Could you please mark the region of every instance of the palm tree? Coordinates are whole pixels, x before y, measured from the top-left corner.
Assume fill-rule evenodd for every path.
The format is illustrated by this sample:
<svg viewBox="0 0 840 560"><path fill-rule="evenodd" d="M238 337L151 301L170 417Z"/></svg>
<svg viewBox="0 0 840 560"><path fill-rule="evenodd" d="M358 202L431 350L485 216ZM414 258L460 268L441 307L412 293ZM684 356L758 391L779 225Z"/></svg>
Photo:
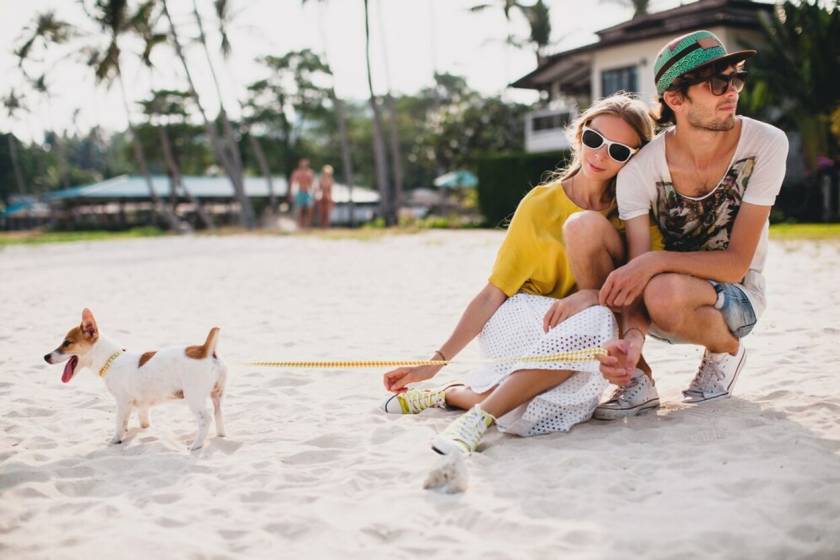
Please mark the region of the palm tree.
<svg viewBox="0 0 840 560"><path fill-rule="evenodd" d="M169 9L167 0L161 0L164 14L168 22L170 35L177 56L180 61L186 75L188 86L188 90L201 116L215 155L217 160L225 170L233 185L236 197L240 204L241 210L240 218L243 226L249 229L256 227L256 220L253 206L245 191L241 162L238 156L238 146L226 145L220 140L214 124L207 115L195 86L189 66L175 25Z"/></svg>
<svg viewBox="0 0 840 560"><path fill-rule="evenodd" d="M751 85L744 93L745 107L785 130L796 130L801 140L804 159L814 178L818 176L821 158L837 160L840 156L840 137L834 137L831 130L832 113L838 109L838 92L840 88L837 73L840 62L840 2L835 1L833 10L822 6L818 0L795 3L787 1L770 13L760 13L764 40L757 46L761 53L749 62ZM831 215L827 199L824 215ZM757 45L747 44L752 49Z"/></svg>
<svg viewBox="0 0 840 560"><path fill-rule="evenodd" d="M759 46L761 54L750 61L749 68L752 83L745 96L745 101L749 109L783 128L798 131L803 143L805 159L811 169L815 169L818 156L828 154L831 145L830 126L831 115L838 105L838 88L837 69L840 62L840 46L836 39L840 34L840 5L832 10L821 7L819 2L795 4L787 0L772 13L760 13L764 39ZM747 44L752 49L757 45Z"/></svg>
<svg viewBox="0 0 840 560"><path fill-rule="evenodd" d="M403 175L402 158L399 140L397 113L391 91L391 82L385 38L386 37L382 11L382 4L380 0L378 13L381 38L380 44L382 48L386 86L386 92L384 98L389 115L389 145L391 160L393 166L394 194L393 206L398 214L402 202L403 182Z"/></svg>
<svg viewBox="0 0 840 560"><path fill-rule="evenodd" d="M199 220L206 229L214 229L214 224L212 219L198 199L194 197L183 182L177 155L173 148L171 127L173 123L184 123L189 115L185 104L190 95L186 92L174 90L157 90L152 92L151 99L140 102L152 125L157 129L161 148L170 177L170 199L173 212L175 211L180 190L195 208Z"/></svg>
<svg viewBox="0 0 840 560"><path fill-rule="evenodd" d="M525 42L511 35L507 39L508 43L520 48L529 43L534 49L538 64L543 61L546 50L550 43L551 28L549 8L542 0L538 0L532 4L526 4L516 0L499 0L494 3L479 4L471 7L470 11L476 12L501 6L506 19L510 24L513 10L518 10L527 20L529 27L529 37Z"/></svg>
<svg viewBox="0 0 840 560"><path fill-rule="evenodd" d="M172 120L185 122L187 116L186 99L190 96L186 92L171 90L152 91L152 99L140 103L150 121L156 119L163 122L157 128L166 165L169 171L171 191L170 196L172 211L176 211L178 192L179 188L195 208L199 220L206 229L214 229L213 220L199 200L193 196L181 179L180 169L172 145L169 127ZM148 70L153 76L155 69L151 56L155 48L166 43L168 35L156 32L154 11L155 4L153 0L143 3L134 17L131 31L139 35L143 42L144 49L140 57L143 64Z"/></svg>
<svg viewBox="0 0 840 560"><path fill-rule="evenodd" d="M143 149L133 122L120 62L121 52L119 42L123 35L131 30L144 7L142 5L137 14L129 14L127 0L97 0L88 14L101 29L107 33L108 42L104 49L85 48L88 55L87 64L93 69L96 82L110 87L114 80L118 83L136 160L147 185L154 212L162 217L168 229L178 230L183 227L169 208L162 204L155 190Z"/></svg>
<svg viewBox="0 0 840 560"><path fill-rule="evenodd" d="M364 0L365 30L365 54L368 84L370 96L369 102L373 113L372 131L373 149L377 184L380 196L380 210L386 225L395 225L397 221L388 180L388 168L383 139L383 131L380 109L373 89L370 56L370 33L368 0Z"/></svg>
<svg viewBox="0 0 840 560"><path fill-rule="evenodd" d="M9 132L7 136L17 190L20 194L26 192L17 152L17 142L13 133ZM3 105L6 111L6 115L10 120L14 120L19 112L25 109L20 97L12 89L3 99Z"/></svg>
<svg viewBox="0 0 840 560"><path fill-rule="evenodd" d="M46 103L48 119L52 113L53 95L47 84L47 75L45 71L37 75L27 68L30 61L38 58L49 49L54 46L66 44L77 35L70 24L56 17L54 10L48 10L35 16L34 21L24 29L20 45L15 49L14 53L18 60L18 66L25 79ZM57 131L53 131L54 146L56 150L60 179L64 188L69 187L69 180L65 155L64 138ZM54 128L50 119L49 128Z"/></svg>
<svg viewBox="0 0 840 560"><path fill-rule="evenodd" d="M269 193L269 209L272 215L276 215L278 210L278 201L268 160L257 136L251 133L250 127L251 123L243 117L240 123L241 129L240 134L247 137L261 173L266 181ZM232 21L231 3L226 0L214 0L213 4L218 22L217 28L221 38L219 48L226 63L232 53L232 45L229 37L228 28ZM222 105L223 118L226 122L226 131L230 131L231 127L227 121L227 117ZM241 101L238 101L240 114L244 116L245 108ZM212 62L209 55L209 51L205 46L205 53L212 69ZM196 17L200 22L200 17L194 3L194 10ZM217 82L216 89L221 100L221 93ZM203 37L203 27L199 22ZM213 75L215 80L215 71Z"/></svg>
<svg viewBox="0 0 840 560"><path fill-rule="evenodd" d="M649 14L650 0L601 0L602 3L607 2L616 4L633 9L633 14L632 18L635 18Z"/></svg>

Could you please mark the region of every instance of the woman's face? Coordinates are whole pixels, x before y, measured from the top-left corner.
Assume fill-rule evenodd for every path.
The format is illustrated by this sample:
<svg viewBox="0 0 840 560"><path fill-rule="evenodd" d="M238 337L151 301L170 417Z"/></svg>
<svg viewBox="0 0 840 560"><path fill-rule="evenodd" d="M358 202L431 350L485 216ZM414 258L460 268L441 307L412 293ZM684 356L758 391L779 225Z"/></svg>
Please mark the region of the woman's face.
<svg viewBox="0 0 840 560"><path fill-rule="evenodd" d="M608 152L606 143L602 143L598 148L592 149L581 143L581 172L589 179L601 181L607 181L612 179L627 162L621 163L611 158ZM635 149L640 147L641 139L631 126L623 118L612 115L600 115L591 120L588 126L598 132L609 141L618 142Z"/></svg>

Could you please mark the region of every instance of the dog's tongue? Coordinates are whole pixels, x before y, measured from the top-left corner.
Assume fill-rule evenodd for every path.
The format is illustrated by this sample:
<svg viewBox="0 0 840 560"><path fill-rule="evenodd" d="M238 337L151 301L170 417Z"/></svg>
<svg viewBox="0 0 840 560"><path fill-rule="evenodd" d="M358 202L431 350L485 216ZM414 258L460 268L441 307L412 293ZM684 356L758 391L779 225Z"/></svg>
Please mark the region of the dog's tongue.
<svg viewBox="0 0 840 560"><path fill-rule="evenodd" d="M63 371L62 378L62 383L68 383L74 374L76 365L79 359L75 356L72 356L67 362Z"/></svg>

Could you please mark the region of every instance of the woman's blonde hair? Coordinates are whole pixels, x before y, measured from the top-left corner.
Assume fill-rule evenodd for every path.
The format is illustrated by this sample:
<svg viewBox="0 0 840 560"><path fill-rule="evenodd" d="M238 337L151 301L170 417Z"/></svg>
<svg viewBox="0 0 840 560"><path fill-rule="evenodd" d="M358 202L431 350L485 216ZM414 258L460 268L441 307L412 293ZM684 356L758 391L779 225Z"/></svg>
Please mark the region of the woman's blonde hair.
<svg viewBox="0 0 840 560"><path fill-rule="evenodd" d="M325 173L329 175L333 175L334 171L333 167L331 165L327 164L322 167L322 173Z"/></svg>
<svg viewBox="0 0 840 560"><path fill-rule="evenodd" d="M610 115L623 119L637 134L641 140L640 147L646 145L654 136L654 125L648 106L636 97L626 92L619 92L610 96L597 101L569 125L566 132L571 148L571 162L564 168L551 172L544 184L552 185L571 178L581 170L581 157L583 128L591 123L597 116ZM605 192L605 199L612 200L615 195L615 178L613 178Z"/></svg>

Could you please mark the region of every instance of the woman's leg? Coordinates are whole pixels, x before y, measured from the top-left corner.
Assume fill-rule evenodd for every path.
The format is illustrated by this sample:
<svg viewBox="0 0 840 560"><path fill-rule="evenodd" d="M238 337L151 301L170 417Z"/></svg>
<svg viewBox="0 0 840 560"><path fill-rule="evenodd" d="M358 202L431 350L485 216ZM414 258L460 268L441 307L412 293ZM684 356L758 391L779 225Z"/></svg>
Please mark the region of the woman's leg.
<svg viewBox="0 0 840 560"><path fill-rule="evenodd" d="M515 371L508 377L487 396L481 400L481 409L497 418L506 414L540 394L559 385L571 377L575 372L567 370L530 369Z"/></svg>
<svg viewBox="0 0 840 560"><path fill-rule="evenodd" d="M477 393L465 386L455 386L446 390L445 395L446 405L465 410L469 410L476 404L481 402L494 391L495 387L488 390L482 393Z"/></svg>
<svg viewBox="0 0 840 560"><path fill-rule="evenodd" d="M496 417L507 413L536 396L562 383L570 377L575 372L564 370L555 370L536 369L532 370L519 370L513 373L500 384L482 393L477 393L464 386L453 387L446 390L445 397L447 405L464 410L468 410L477 404L482 403L482 409Z"/></svg>

